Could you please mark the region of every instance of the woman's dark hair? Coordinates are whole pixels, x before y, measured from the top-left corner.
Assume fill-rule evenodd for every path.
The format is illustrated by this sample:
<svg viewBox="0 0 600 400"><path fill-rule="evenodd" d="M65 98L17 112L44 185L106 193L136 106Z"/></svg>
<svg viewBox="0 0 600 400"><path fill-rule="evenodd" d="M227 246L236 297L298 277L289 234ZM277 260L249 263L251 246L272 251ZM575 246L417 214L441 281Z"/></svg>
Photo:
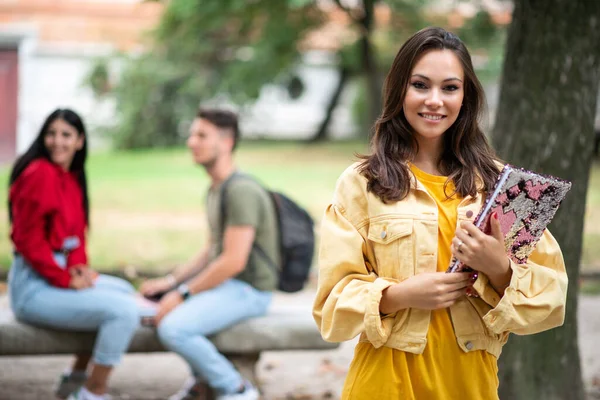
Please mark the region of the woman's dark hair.
<svg viewBox="0 0 600 400"><path fill-rule="evenodd" d="M86 134L85 127L82 120L77 113L69 109L57 109L50 114L46 119L37 137L27 151L17 159L13 166L10 176L9 183L10 187L33 160L44 158L50 161L50 157L44 143L44 138L51 124L58 119L62 119L74 128L75 128L80 136ZM87 156L87 140L84 140L83 147L75 153L70 169L76 176L82 191L83 205L87 224L89 225L89 201L86 177L84 166ZM12 223L11 205L9 201L9 219Z"/></svg>
<svg viewBox="0 0 600 400"><path fill-rule="evenodd" d="M374 125L374 134L371 140L371 154L361 156L360 171L368 180L368 190L385 202L397 201L406 197L410 189L410 170L406 162L412 160L418 151L418 145L411 126L404 115L403 106L412 71L415 65L424 54L433 50L450 50L456 55L462 65L465 80L463 105L456 121L444 134L443 152L438 167L454 183L457 193L462 196L470 195L474 196L479 191L492 189L499 171L495 162L497 158L480 128L478 121L485 108L485 93L474 71L470 55L465 45L457 36L441 28L429 27L416 33L404 43L398 52L387 76L384 86L382 113Z"/></svg>

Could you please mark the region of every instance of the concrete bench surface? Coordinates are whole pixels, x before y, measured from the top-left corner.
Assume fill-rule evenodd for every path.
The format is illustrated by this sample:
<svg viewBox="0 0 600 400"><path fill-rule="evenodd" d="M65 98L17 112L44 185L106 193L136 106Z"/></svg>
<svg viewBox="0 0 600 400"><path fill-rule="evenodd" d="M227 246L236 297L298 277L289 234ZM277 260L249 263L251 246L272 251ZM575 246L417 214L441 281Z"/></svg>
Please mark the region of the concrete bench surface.
<svg viewBox="0 0 600 400"><path fill-rule="evenodd" d="M287 311L285 307L272 307L271 311L265 316L245 321L213 336L211 340L223 354L232 355L258 354L263 351L292 350L323 350L336 348L339 344L325 342L318 331L309 310L305 308L291 307ZM63 331L29 325L17 321L7 303L0 305L0 356L16 355L71 354L78 352L88 352L92 350L96 333L87 333ZM150 352L165 351L157 338L154 327L140 327L132 341L128 352Z"/></svg>

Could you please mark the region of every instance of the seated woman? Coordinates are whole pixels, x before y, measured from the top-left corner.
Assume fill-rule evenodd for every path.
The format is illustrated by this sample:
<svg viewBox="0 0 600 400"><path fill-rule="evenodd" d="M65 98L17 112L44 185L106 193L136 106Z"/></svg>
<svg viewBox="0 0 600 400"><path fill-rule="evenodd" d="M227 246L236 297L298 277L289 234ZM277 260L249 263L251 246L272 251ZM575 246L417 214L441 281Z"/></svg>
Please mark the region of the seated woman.
<svg viewBox="0 0 600 400"><path fill-rule="evenodd" d="M126 350L139 324L140 317L132 285L119 278L98 274L89 267L84 236L89 222L89 203L84 166L87 152L85 128L81 119L75 112L67 109L58 109L48 116L33 144L14 164L10 177L9 204L9 217L12 225L11 236L14 246L14 259L9 276L9 290L11 306L17 318L22 322L59 329L98 332L92 355L78 354L72 367L61 376L55 391L58 397L73 400L107 400L107 381L111 371ZM90 375L86 374L87 364L93 356L93 364Z"/></svg>

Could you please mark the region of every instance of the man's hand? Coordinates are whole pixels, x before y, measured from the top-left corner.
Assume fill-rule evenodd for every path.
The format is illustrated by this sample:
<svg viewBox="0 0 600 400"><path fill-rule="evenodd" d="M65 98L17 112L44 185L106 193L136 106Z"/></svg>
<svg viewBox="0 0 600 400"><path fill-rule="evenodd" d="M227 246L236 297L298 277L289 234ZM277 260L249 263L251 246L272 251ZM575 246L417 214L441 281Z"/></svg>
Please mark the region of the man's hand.
<svg viewBox="0 0 600 400"><path fill-rule="evenodd" d="M170 312L183 302L183 298L182 298L180 293L176 291L171 291L164 296L159 303L158 310L154 320L157 327L164 317Z"/></svg>
<svg viewBox="0 0 600 400"><path fill-rule="evenodd" d="M172 275L166 275L168 276L148 280L142 283L139 290L143 296L150 297L160 293L164 293L170 290L172 290L176 282L175 281Z"/></svg>
<svg viewBox="0 0 600 400"><path fill-rule="evenodd" d="M405 280L388 288L383 292L383 296L380 304L380 311L385 314L395 312L401 309L406 309L410 308L432 310L446 308L452 305L461 297L466 294L466 289L470 284L471 273L455 273L435 272L433 273L424 273L412 276Z"/></svg>

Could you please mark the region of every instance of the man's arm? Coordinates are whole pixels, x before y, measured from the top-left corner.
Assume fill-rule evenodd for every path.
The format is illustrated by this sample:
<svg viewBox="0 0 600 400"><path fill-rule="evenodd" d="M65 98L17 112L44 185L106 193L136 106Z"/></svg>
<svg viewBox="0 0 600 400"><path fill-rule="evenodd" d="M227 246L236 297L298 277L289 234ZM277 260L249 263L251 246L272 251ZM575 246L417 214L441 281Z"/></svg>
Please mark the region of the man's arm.
<svg viewBox="0 0 600 400"><path fill-rule="evenodd" d="M191 294L195 294L212 288L237 275L245 269L251 251L255 236L255 228L250 225L243 225L239 226L230 226L226 227L223 239L223 248L222 252L214 261L209 264L194 278L188 282L188 287Z"/></svg>
<svg viewBox="0 0 600 400"><path fill-rule="evenodd" d="M140 287L140 293L146 296L153 296L157 294L164 293L173 289L179 284L200 271L207 265L211 246L209 240L208 245L187 262L179 266L171 273L165 276L145 281Z"/></svg>
<svg viewBox="0 0 600 400"><path fill-rule="evenodd" d="M170 274L174 283L180 283L198 274L201 270L205 268L208 262L211 247L210 240L207 245L199 252L193 257L185 263L179 266L172 272Z"/></svg>

